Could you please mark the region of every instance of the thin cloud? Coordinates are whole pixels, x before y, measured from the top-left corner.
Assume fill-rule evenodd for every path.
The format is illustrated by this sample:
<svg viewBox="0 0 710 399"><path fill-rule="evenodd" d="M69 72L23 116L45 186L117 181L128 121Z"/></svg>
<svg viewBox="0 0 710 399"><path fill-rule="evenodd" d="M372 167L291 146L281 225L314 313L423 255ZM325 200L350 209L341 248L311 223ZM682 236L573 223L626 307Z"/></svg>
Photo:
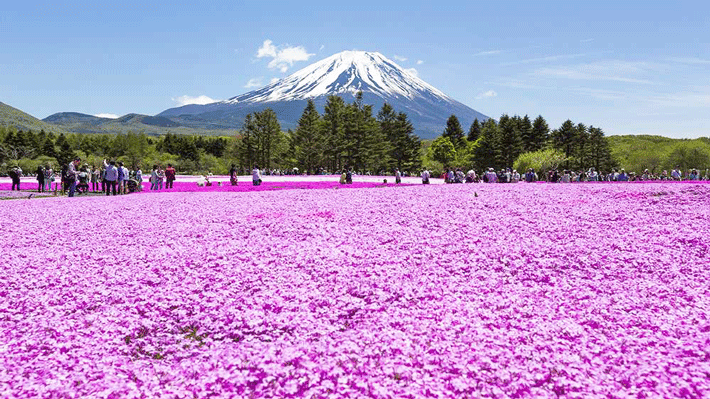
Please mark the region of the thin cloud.
<svg viewBox="0 0 710 399"><path fill-rule="evenodd" d="M281 80L282 79L277 78L273 78L270 80L270 84L273 84Z"/></svg>
<svg viewBox="0 0 710 399"><path fill-rule="evenodd" d="M611 60L587 64L583 64L550 68L542 68L533 72L532 75L545 78L553 77L574 80L607 81L652 85L657 83L645 77L655 76L656 72L665 69L664 65L642 62L637 62L615 61Z"/></svg>
<svg viewBox="0 0 710 399"><path fill-rule="evenodd" d="M416 64L419 65L421 65L425 62L422 60L417 60Z"/></svg>
<svg viewBox="0 0 710 399"><path fill-rule="evenodd" d="M695 57L676 57L672 58L668 58L667 61L675 63L695 65L701 65L710 64L710 60L703 59Z"/></svg>
<svg viewBox="0 0 710 399"><path fill-rule="evenodd" d="M285 73L295 62L306 61L316 54L306 52L308 51L302 46L291 46L287 45L283 46L275 46L271 40L265 40L257 52L257 58L272 58L268 65L269 69L277 69L283 73Z"/></svg>
<svg viewBox="0 0 710 399"><path fill-rule="evenodd" d="M407 61L409 59L403 56L395 55L393 57L396 61L403 62Z"/></svg>
<svg viewBox="0 0 710 399"><path fill-rule="evenodd" d="M94 116L102 118L115 119L119 118L119 115L110 113L98 113L100 114L95 114Z"/></svg>
<svg viewBox="0 0 710 399"><path fill-rule="evenodd" d="M219 101L204 95L200 95L195 97L187 95L184 95L176 98L172 98L172 101L178 104L178 106L190 105L191 104L203 105Z"/></svg>
<svg viewBox="0 0 710 399"><path fill-rule="evenodd" d="M503 52L503 50L491 50L487 51L482 51L475 54L473 55L476 56L481 56L494 55L499 54Z"/></svg>
<svg viewBox="0 0 710 399"><path fill-rule="evenodd" d="M259 78L253 78L248 81L245 85L244 88L250 89L253 88L261 87L263 86L262 77L257 77Z"/></svg>
<svg viewBox="0 0 710 399"><path fill-rule="evenodd" d="M321 51L326 47L322 44L319 49L319 51Z"/></svg>
<svg viewBox="0 0 710 399"><path fill-rule="evenodd" d="M475 98L476 100L480 100L480 99L496 97L498 95L497 92L496 92L492 90L488 90L488 91L481 93L477 96Z"/></svg>
<svg viewBox="0 0 710 399"><path fill-rule="evenodd" d="M418 77L418 71L414 68L408 68L410 69L405 69L405 71L412 75L416 77Z"/></svg>
<svg viewBox="0 0 710 399"><path fill-rule="evenodd" d="M593 38L589 38L591 39L586 39L580 40L580 43L589 43L594 41L595 39Z"/></svg>
<svg viewBox="0 0 710 399"><path fill-rule="evenodd" d="M563 59L569 59L581 57L588 55L583 53L579 53L577 54L558 55L535 58L526 59L509 62L501 63L502 66L506 66L527 64L534 63L551 62Z"/></svg>

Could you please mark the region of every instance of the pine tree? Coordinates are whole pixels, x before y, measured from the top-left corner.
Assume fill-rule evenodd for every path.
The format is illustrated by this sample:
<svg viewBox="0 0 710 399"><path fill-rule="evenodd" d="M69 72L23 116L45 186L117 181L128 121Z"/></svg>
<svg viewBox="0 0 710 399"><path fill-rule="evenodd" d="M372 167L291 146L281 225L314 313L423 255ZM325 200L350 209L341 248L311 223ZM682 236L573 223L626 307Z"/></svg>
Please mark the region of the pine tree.
<svg viewBox="0 0 710 399"><path fill-rule="evenodd" d="M522 143L522 153L528 152L535 151L532 144L534 141L533 130L533 126L531 121L528 115L525 115L519 122L518 126Z"/></svg>
<svg viewBox="0 0 710 399"><path fill-rule="evenodd" d="M576 127L576 143L574 153L575 165L578 169L585 170L589 167L589 138L590 136L587 127L583 123L579 123Z"/></svg>
<svg viewBox="0 0 710 399"><path fill-rule="evenodd" d="M391 152L391 157L395 160L396 166L401 170L415 171L421 168L421 159L420 155L421 149L421 141L414 133L414 128L406 113L400 112L397 116L395 123L396 139L392 144L394 149Z"/></svg>
<svg viewBox="0 0 710 399"><path fill-rule="evenodd" d="M532 130L529 142L527 144L526 152L530 152L537 151L543 149L546 145L549 139L549 127L547 123L543 117L540 114L533 123Z"/></svg>
<svg viewBox="0 0 710 399"><path fill-rule="evenodd" d="M575 152L577 137L577 129L571 120L567 120L562 124L560 128L553 131L551 135L551 139L553 148L560 150L569 158L573 157ZM566 161L564 167L569 168L570 161Z"/></svg>
<svg viewBox="0 0 710 399"><path fill-rule="evenodd" d="M326 165L330 170L341 170L345 167L343 159L343 153L345 150L345 139L344 135L345 121L345 103L341 97L337 96L329 96L325 105L323 117L324 122L323 131L325 149L324 154Z"/></svg>
<svg viewBox="0 0 710 399"><path fill-rule="evenodd" d="M494 119L488 119L483 125L481 131L481 135L478 140L473 154L474 166L478 171L484 171L491 167L497 169L499 156L498 154L499 128Z"/></svg>
<svg viewBox="0 0 710 399"><path fill-rule="evenodd" d="M298 122L298 126L292 137L292 141L294 145L295 155L296 160L301 170L307 171L312 174L315 174L319 165L322 153L321 142L322 138L321 133L322 126L320 116L314 104L313 100L309 99L306 107Z"/></svg>
<svg viewBox="0 0 710 399"><path fill-rule="evenodd" d="M481 126L479 121L476 117L470 127L468 134L467 139L470 142L474 142L480 137L481 133Z"/></svg>
<svg viewBox="0 0 710 399"><path fill-rule="evenodd" d="M59 151L56 157L59 164L62 166L66 165L74 159L75 154L66 138L62 132L57 139L56 143L59 148Z"/></svg>
<svg viewBox="0 0 710 399"><path fill-rule="evenodd" d="M612 155L609 143L602 129L591 126L589 128L589 142L588 146L589 150L589 160L590 166L594 166L597 171L607 172L618 165L617 164Z"/></svg>
<svg viewBox="0 0 710 399"><path fill-rule="evenodd" d="M450 140L457 150L465 146L464 133L460 123L457 117L452 114L447 121L446 127L442 135Z"/></svg>
<svg viewBox="0 0 710 399"><path fill-rule="evenodd" d="M520 132L518 128L518 118L512 118L505 114L501 116L498 124L499 128L499 134L498 149L499 160L498 164L502 167L512 167L513 164L522 151L522 142L520 136Z"/></svg>

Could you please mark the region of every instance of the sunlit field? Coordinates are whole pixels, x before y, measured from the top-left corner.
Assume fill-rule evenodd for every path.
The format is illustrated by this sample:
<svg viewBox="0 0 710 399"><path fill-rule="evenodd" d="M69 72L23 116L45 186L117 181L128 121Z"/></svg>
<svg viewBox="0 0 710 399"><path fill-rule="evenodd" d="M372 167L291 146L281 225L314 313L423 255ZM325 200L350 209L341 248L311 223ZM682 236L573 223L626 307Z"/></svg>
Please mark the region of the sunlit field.
<svg viewBox="0 0 710 399"><path fill-rule="evenodd" d="M5 397L289 397L640 397L708 397L710 393L710 205L710 185L686 183L478 184L397 186L374 181L346 189L324 182L273 190L229 191L227 186L111 197L15 199L0 202L0 362L0 396ZM261 188L296 183L266 182Z"/></svg>

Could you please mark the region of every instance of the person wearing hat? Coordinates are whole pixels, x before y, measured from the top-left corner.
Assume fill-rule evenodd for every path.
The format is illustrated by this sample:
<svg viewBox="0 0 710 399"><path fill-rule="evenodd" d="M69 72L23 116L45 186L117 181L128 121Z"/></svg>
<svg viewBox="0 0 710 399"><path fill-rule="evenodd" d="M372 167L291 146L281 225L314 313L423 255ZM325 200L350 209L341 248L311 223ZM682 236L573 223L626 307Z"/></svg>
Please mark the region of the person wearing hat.
<svg viewBox="0 0 710 399"><path fill-rule="evenodd" d="M622 168L618 176L617 177L617 181L627 181L629 180L628 176L625 172L625 169Z"/></svg>
<svg viewBox="0 0 710 399"><path fill-rule="evenodd" d="M11 177L12 183L11 191L14 190L20 191L20 179L22 175L22 170L17 164L10 169L8 173L9 177Z"/></svg>

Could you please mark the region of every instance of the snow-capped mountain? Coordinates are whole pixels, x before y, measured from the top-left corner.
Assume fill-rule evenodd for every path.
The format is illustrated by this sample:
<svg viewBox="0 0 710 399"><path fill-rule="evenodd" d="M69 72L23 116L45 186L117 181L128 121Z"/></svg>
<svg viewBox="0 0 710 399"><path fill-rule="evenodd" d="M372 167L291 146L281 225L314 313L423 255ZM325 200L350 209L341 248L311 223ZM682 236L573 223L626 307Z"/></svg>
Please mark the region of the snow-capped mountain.
<svg viewBox="0 0 710 399"><path fill-rule="evenodd" d="M484 120L488 117L456 101L377 52L353 51L344 51L310 65L276 82L257 90L222 101L204 105L190 105L166 110L158 115L182 122L197 123L201 121L239 127L247 114L270 107L276 111L283 128L294 128L309 98L313 99L321 112L329 95L339 95L347 102L352 101L357 92L363 91L364 103L373 105L374 114L386 102L393 106L395 110L407 113L420 137L429 138L441 133L449 116L455 113L465 127L475 119Z"/></svg>

